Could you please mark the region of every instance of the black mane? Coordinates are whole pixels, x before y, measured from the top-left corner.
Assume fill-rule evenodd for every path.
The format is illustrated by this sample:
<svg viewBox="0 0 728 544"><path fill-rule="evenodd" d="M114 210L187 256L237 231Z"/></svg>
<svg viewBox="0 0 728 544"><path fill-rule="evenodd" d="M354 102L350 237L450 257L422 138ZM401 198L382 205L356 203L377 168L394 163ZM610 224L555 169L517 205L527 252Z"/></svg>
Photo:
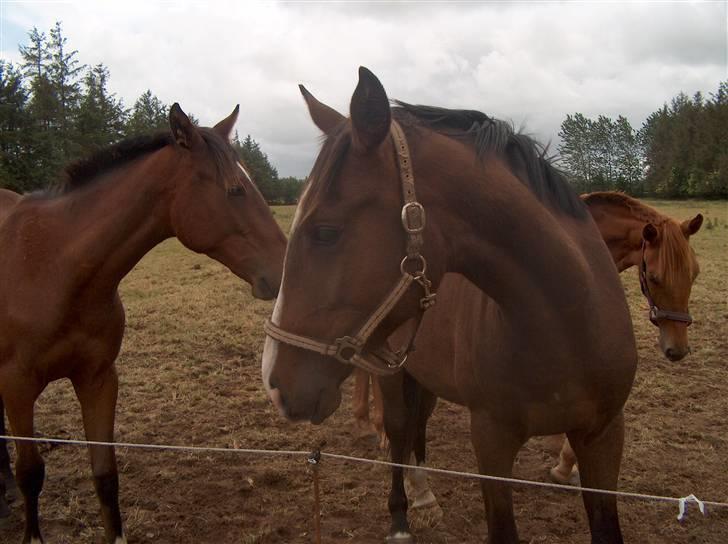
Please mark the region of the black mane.
<svg viewBox="0 0 728 544"><path fill-rule="evenodd" d="M505 156L517 177L543 202L547 202L554 208L576 217L583 218L588 213L584 204L566 180L563 173L546 157L546 149L540 144L527 135L515 132L510 124L474 110L457 110L435 107L409 104L395 100L396 107L392 110L397 118L413 118L420 124L446 136L469 141L480 158L490 152Z"/></svg>
<svg viewBox="0 0 728 544"><path fill-rule="evenodd" d="M146 134L125 139L119 142L100 149L89 156L73 162L66 166L60 183L56 190L60 193L66 193L89 184L102 174L134 160L144 155L158 150L173 143L172 136L169 131Z"/></svg>
<svg viewBox="0 0 728 544"><path fill-rule="evenodd" d="M64 194L88 185L101 178L103 174L107 173L147 154L154 152L174 143L171 131L159 132L132 137L100 149L89 156L71 163L65 168L59 184L52 190L56 194ZM219 178L227 185L231 183L239 177L233 151L227 141L213 130L203 127L197 127L198 132L205 142L215 164Z"/></svg>

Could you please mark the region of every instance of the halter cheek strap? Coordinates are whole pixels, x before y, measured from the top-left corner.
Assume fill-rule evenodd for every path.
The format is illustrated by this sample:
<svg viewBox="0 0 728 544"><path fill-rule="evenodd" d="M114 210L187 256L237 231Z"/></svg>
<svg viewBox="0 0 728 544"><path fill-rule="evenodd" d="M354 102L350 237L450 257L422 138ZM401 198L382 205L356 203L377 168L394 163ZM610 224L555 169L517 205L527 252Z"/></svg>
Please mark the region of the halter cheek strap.
<svg viewBox="0 0 728 544"><path fill-rule="evenodd" d="M410 154L405 136L397 122L393 120L391 124L391 132L398 164L404 205L401 210L401 219L406 238L406 253L400 263L401 278L384 298L357 332L352 336L342 336L330 343L286 331L270 320L266 321L264 329L267 335L276 340L294 347L333 357L340 362L358 367L377 375L390 375L399 371L404 365L413 346L423 312L435 304L436 296L426 275L427 263L421 253L425 223L425 210L416 199L414 180ZM375 330L389 314L409 289L414 282L424 291L420 303L419 323L407 344L395 352L382 348L364 354L364 346Z"/></svg>
<svg viewBox="0 0 728 544"><path fill-rule="evenodd" d="M641 290L647 300L649 307L649 319L655 326L659 326L658 320L662 319L667 320L685 323L689 326L693 320L689 313L664 310L658 308L653 299L650 292L647 277L647 266L645 257L646 241L643 240L641 252L641 260L639 272L639 278Z"/></svg>

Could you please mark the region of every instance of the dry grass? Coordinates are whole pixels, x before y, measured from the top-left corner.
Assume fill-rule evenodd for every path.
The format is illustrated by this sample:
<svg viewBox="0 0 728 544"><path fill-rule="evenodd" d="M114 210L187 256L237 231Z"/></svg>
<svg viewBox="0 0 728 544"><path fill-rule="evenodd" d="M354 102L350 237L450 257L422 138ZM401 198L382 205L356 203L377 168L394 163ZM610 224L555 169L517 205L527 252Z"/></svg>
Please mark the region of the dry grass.
<svg viewBox="0 0 728 544"><path fill-rule="evenodd" d="M249 289L217 263L184 250L177 241L167 241L146 256L121 285L129 323L118 365L121 381L116 438L121 441L265 448L308 449L324 438L330 450L361 456L379 456L373 439L357 438L347 403L322 427L296 426L281 420L262 390L259 367L263 321L271 312L271 303L253 300ZM620 486L624 490L671 495L694 493L701 498L728 502L727 309L728 205L716 202L653 202L655 206L676 217L687 218L701 211L709 222L693 240L702 271L693 291L691 310L696 320L690 331L694 354L680 363L667 363L656 350L656 331L648 321L634 271L622 275L633 310L641 360L633 392L626 408L628 433ZM130 542L311 543L311 482L305 459L219 454L212 455L119 449L122 507ZM381 543L388 525L386 501L388 478L386 469L327 461L322 468L324 542ZM50 543L102 542L102 531L86 453L77 447L57 447L45 450L48 477L42 499L43 528ZM728 543L728 512L716 511L703 520L692 509L686 524L677 524L675 506L624 500L620 504L625 541L644 543ZM586 518L578 495L519 488L515 491L516 513L522 538L535 543L589 542ZM478 484L468 480L435 477L431 481L445 513L439 526L418 531L420 544L482 542L486 531ZM475 464L469 440L468 415L462 408L442 402L431 421L430 463L437 466L474 471ZM82 437L80 414L69 383L59 382L50 385L37 404L37 429L47 436ZM515 475L543 481L553 460L543 441L533 440L520 452ZM0 530L0 543L21 541L21 509L16 505L12 519ZM287 231L294 209L276 208L276 216Z"/></svg>

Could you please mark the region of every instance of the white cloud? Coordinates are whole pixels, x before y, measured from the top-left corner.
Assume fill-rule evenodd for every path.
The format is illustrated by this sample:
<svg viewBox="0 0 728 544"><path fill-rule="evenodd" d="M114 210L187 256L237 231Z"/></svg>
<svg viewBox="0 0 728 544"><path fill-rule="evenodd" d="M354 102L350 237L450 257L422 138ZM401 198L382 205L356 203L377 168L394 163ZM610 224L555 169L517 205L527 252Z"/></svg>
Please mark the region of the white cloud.
<svg viewBox="0 0 728 544"><path fill-rule="evenodd" d="M554 140L565 114L578 111L590 116L625 114L636 127L653 111L678 92L713 91L726 76L726 3L581 3L454 4L388 3L229 3L76 2L4 5L5 27L49 29L55 20L61 20L72 47L79 50L80 60L86 64L105 63L111 71L111 88L129 104L148 87L167 103L177 101L207 124L224 117L238 101L242 107L237 129L258 139L282 175L306 175L317 152L318 134L308 117L296 85L302 83L321 100L345 113L356 82L356 67L366 65L380 77L390 97L416 103L475 109L521 124L543 141Z"/></svg>

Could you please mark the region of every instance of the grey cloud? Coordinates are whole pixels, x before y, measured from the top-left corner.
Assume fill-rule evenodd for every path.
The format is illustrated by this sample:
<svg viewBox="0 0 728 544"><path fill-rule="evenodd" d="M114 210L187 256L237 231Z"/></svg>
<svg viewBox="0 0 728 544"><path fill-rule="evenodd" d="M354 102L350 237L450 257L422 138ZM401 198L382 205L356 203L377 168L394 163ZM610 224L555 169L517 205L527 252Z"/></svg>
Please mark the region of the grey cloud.
<svg viewBox="0 0 728 544"><path fill-rule="evenodd" d="M9 4L8 15L14 24L47 29L58 19L62 20L71 46L80 51L81 60L88 64L103 62L111 68L111 88L129 105L148 87L167 103L177 101L207 124L223 118L237 102L242 105L237 131L256 137L282 175L307 175L319 146L319 133L310 120L296 84L303 83L319 99L346 115L359 64L367 66L380 77L390 97L416 103L478 109L521 125L544 142L555 139L565 114L578 111L591 116L624 114L638 127L647 115L678 92L713 91L726 76L725 4L531 3L502 4L482 3L342 3L160 4L100 4L91 2L66 4Z"/></svg>

